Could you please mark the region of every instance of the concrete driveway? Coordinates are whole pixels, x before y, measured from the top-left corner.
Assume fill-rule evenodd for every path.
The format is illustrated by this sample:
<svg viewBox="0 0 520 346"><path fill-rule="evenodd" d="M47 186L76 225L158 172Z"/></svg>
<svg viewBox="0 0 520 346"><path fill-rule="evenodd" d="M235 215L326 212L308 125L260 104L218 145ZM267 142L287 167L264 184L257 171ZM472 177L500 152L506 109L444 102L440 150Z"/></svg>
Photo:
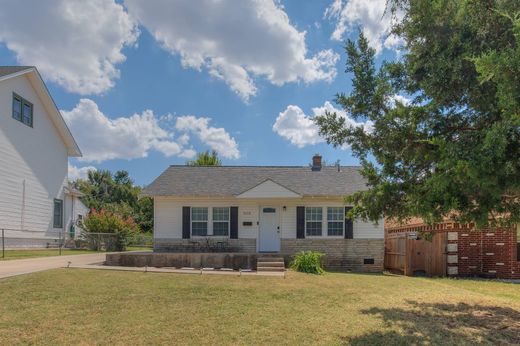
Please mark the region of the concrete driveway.
<svg viewBox="0 0 520 346"><path fill-rule="evenodd" d="M0 264L0 279L14 276L52 269L67 267L69 263L75 266L85 265L95 263L104 262L106 253L97 253L93 254L75 255L70 255L50 257L45 257L25 259L1 261Z"/></svg>

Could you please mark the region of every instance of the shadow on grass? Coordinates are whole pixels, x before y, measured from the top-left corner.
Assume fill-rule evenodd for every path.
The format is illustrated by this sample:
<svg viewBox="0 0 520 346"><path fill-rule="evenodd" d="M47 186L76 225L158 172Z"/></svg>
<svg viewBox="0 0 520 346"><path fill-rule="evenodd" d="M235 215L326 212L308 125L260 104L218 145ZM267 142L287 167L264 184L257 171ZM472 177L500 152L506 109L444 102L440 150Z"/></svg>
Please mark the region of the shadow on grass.
<svg viewBox="0 0 520 346"><path fill-rule="evenodd" d="M516 345L520 343L520 311L505 307L499 307L480 305L471 305L463 303L455 304L447 304L439 303L435 304L407 301L408 306L401 308L393 308L389 309L373 308L362 311L362 313L380 317L385 323L385 329L392 329L385 332L377 332L344 339L345 344L358 345L392 345L443 344L448 345L455 344L459 345L470 344Z"/></svg>

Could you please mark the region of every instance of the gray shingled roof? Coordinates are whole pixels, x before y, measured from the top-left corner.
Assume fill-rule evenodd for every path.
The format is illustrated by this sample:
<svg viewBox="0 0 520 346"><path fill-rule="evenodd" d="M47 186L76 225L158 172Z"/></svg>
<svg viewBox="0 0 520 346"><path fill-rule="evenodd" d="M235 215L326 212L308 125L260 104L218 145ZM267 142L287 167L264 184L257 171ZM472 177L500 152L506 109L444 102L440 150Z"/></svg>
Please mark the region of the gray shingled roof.
<svg viewBox="0 0 520 346"><path fill-rule="evenodd" d="M11 74L19 72L25 70L35 68L32 66L0 66L0 77L6 76Z"/></svg>
<svg viewBox="0 0 520 346"><path fill-rule="evenodd" d="M324 167L319 171L312 171L311 167L289 166L280 167L264 166L171 166L142 191L142 196L204 196L226 197L238 195L269 179L303 196L345 196L354 192L367 189L365 179L360 175L360 167L341 166L339 172L337 167Z"/></svg>

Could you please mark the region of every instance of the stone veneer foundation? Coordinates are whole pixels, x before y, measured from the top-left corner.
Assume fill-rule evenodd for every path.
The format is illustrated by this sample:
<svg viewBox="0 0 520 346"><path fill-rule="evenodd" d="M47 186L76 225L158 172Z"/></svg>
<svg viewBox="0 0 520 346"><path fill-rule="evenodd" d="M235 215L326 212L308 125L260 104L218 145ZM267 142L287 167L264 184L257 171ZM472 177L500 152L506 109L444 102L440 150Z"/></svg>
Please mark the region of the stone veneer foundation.
<svg viewBox="0 0 520 346"><path fill-rule="evenodd" d="M380 272L383 270L384 252L384 239L330 239L309 238L305 239L281 239L281 249L279 255L284 257L286 265L288 265L293 255L300 251L318 251L326 254L323 260L325 268L330 270L347 270L363 272ZM192 253L196 251L193 245L193 239L160 239L155 239L154 250L157 253L169 252L172 253ZM256 239L227 239L228 245L225 252L237 254L243 253L256 254ZM247 259L248 264L251 259Z"/></svg>

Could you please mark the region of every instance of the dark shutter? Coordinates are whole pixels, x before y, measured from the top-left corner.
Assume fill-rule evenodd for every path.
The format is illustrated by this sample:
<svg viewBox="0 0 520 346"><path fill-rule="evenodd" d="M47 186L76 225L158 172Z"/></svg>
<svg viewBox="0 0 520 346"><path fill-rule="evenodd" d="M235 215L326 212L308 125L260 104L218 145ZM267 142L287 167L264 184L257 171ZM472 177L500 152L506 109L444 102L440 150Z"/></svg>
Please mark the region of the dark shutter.
<svg viewBox="0 0 520 346"><path fill-rule="evenodd" d="M238 207L230 207L230 238L233 239L238 239Z"/></svg>
<svg viewBox="0 0 520 346"><path fill-rule="evenodd" d="M297 238L301 238L301 239L305 238L305 207L301 206L297 206L296 221L296 232Z"/></svg>
<svg viewBox="0 0 520 346"><path fill-rule="evenodd" d="M344 235L345 239L353 239L353 220L349 219L346 215L352 208L353 207L345 207L345 216L344 231Z"/></svg>
<svg viewBox="0 0 520 346"><path fill-rule="evenodd" d="M185 239L189 239L190 237L191 220L190 213L190 207L183 207L182 209L183 213L182 218L182 238Z"/></svg>

